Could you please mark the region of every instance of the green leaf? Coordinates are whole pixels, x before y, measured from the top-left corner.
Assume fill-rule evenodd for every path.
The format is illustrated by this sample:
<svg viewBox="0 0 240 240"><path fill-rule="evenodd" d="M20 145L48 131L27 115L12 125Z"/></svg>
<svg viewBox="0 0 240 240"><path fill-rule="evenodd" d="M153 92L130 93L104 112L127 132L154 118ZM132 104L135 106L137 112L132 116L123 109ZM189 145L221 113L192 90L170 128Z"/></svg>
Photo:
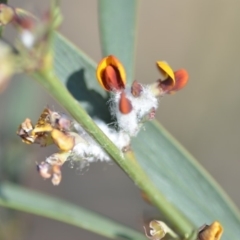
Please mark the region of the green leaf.
<svg viewBox="0 0 240 240"><path fill-rule="evenodd" d="M163 192L171 203L172 203L186 215L195 225L199 227L205 223L210 223L215 220L219 221L223 224L225 231L223 239L238 239L240 232L239 226L240 224L240 217L239 212L223 191L218 185L197 162L194 158L187 153L169 134L161 125L154 121L146 124L146 131L142 131L138 137L133 142L133 146L138 160L159 190ZM75 83L74 88L80 91L75 96L78 100L85 89L81 87L87 83L91 91L98 92L99 88L94 76L95 72L96 64L92 62L89 58L72 45L67 42L58 34L55 41L56 60L57 58L56 71L58 76L67 86L70 91L69 84L72 74L77 69L81 69L84 73L84 78L80 78ZM91 98L91 104L99 103L97 98L95 99ZM102 105L101 110L105 111L105 105ZM106 100L103 96L102 101ZM95 109L94 105L92 108Z"/></svg>
<svg viewBox="0 0 240 240"><path fill-rule="evenodd" d="M237 239L240 233L240 215L238 210L219 186L211 177L184 148L158 123L155 121L146 125L146 131L142 131L137 137L133 139L133 148L139 162L149 177L163 194L181 210L195 225L199 227L205 223L210 223L215 220L221 221L225 229L225 233L223 239ZM100 29L106 29L103 33L102 49L109 54L112 52L128 48L130 44L134 44L134 37L131 43L125 41L117 42L115 36L124 36L124 32L134 32L136 29L131 20L120 28L115 28L112 26L121 25L121 20L115 17L115 13L111 9L118 9L118 15L134 15L134 10L125 5L119 4L119 1L114 1L115 6L108 6L109 1L105 0L100 0L100 20L102 17L105 21L100 21ZM132 51L127 51L123 53L125 58L132 59ZM112 40L115 45L110 45Z"/></svg>
<svg viewBox="0 0 240 240"><path fill-rule="evenodd" d="M200 227L205 223L209 224L216 220L220 221L224 228L224 234L222 239L235 239L237 240L240 233L240 218L239 211L225 193L210 175L206 171L160 124L156 121L145 124L145 131L141 131L137 138L134 139L133 144L133 148L140 164L145 170L150 179L155 183L159 190L185 214L195 225Z"/></svg>
<svg viewBox="0 0 240 240"><path fill-rule="evenodd" d="M35 192L9 183L0 183L0 206L11 208L17 210L24 211L29 213L33 213L37 215L49 218L73 225L95 233L112 239L120 239L135 240L146 239L144 235L112 221L104 217L82 208L75 205L59 199Z"/></svg>
<svg viewBox="0 0 240 240"><path fill-rule="evenodd" d="M138 0L123 0L119 1L105 0L99 0L99 15L100 37L102 45L102 50L103 56L111 55L115 55L123 64L126 70L128 82L133 82L134 72L133 74L134 66L135 40L136 32L137 12L137 8Z"/></svg>
<svg viewBox="0 0 240 240"><path fill-rule="evenodd" d="M61 79L67 88L71 93L85 108L92 117L98 117L104 120L109 121L110 117L109 111L105 108L101 107L106 104L107 98L107 93L96 83L95 70L97 65L86 55L82 51L78 49L71 43L65 38L62 35L58 34L54 41L55 55L55 70L58 78Z"/></svg>

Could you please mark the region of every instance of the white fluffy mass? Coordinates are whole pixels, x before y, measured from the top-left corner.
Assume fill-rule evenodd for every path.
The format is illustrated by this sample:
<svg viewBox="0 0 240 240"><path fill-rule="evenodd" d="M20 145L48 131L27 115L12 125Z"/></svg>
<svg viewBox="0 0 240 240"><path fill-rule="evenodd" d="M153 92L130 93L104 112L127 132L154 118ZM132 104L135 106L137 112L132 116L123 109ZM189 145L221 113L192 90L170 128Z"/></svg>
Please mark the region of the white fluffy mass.
<svg viewBox="0 0 240 240"><path fill-rule="evenodd" d="M80 160L86 160L89 162L105 161L107 162L112 161L110 157L98 143L94 140L92 138L79 124L75 123L74 126L75 128L81 136L85 139L86 143L80 143L74 146L73 153ZM122 132L118 132L114 129L109 127L107 124L100 120L95 120L95 122L98 126L108 137L119 149L121 151L130 144L130 138L126 133Z"/></svg>
<svg viewBox="0 0 240 240"><path fill-rule="evenodd" d="M117 121L117 124L120 130L130 135L131 136L136 136L140 129L145 116L146 116L150 113L152 109L157 109L158 105L158 100L153 94L149 86L142 86L142 91L140 96L136 97L133 96L130 88L126 88L124 91L126 95L126 99L127 97L129 99L131 103L133 108L131 112L127 114L122 114L119 109L119 104L121 92L115 92L112 96L111 100L110 101L110 105L111 115L115 117Z"/></svg>
<svg viewBox="0 0 240 240"><path fill-rule="evenodd" d="M118 148L122 152L124 149L129 147L132 136L136 136L140 129L144 121L146 116L148 117L150 112L154 109L156 110L158 106L158 101L156 97L152 94L151 89L147 86L142 86L142 91L139 97L135 97L133 96L129 87L124 90L126 96L130 101L132 105L132 110L128 114L124 114L120 112L119 108L119 104L121 92L114 92L110 100L110 110L112 115L116 118L118 130L116 130L108 126L107 124L100 120L95 120L95 122L98 126ZM111 161L110 157L100 145L77 123L74 123L74 127L78 133L86 142L82 142L78 144L76 144L73 150L73 155L75 155L77 160L85 160L88 162L106 161L107 162Z"/></svg>

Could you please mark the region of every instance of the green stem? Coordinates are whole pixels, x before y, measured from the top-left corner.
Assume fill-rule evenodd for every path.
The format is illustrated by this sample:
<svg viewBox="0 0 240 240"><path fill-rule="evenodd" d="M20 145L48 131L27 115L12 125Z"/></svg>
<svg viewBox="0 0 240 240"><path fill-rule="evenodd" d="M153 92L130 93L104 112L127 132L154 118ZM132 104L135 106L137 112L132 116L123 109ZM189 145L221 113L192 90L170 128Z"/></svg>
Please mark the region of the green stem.
<svg viewBox="0 0 240 240"><path fill-rule="evenodd" d="M162 193L158 191L158 190L148 178L144 172L140 167L133 159L126 155L124 156L119 150L109 139L98 127L92 120L85 110L82 108L77 100L75 100L65 87L59 80L56 76L52 70L47 72L38 72L33 74L33 76L40 84L46 88L49 92L58 102L61 105L72 115L75 120L79 122L82 126L104 149L118 164L130 177L137 185L138 187L146 193L151 201L161 212L168 220L171 224L173 228L177 231L179 235L186 238L190 236L193 232L195 228L184 215L169 202Z"/></svg>

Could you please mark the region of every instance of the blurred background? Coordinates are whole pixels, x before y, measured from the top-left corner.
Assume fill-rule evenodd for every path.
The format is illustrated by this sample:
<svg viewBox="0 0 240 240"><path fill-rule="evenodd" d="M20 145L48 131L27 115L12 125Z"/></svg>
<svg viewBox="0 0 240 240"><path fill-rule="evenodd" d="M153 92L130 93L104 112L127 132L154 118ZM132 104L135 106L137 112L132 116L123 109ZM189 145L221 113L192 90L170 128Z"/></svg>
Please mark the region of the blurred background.
<svg viewBox="0 0 240 240"><path fill-rule="evenodd" d="M199 161L214 177L230 196L238 207L240 207L240 193L238 186L240 179L240 130L239 126L240 118L239 108L240 104L240 63L239 50L240 34L239 27L240 17L239 13L240 1L234 0L226 1L222 0L202 1L183 0L179 1L139 1L137 48L136 49L135 78L139 81L145 83L158 79L158 73L155 67L156 60L165 60L175 69L186 68L191 76L188 86L177 94L166 97L161 101L157 114L158 119ZM79 175L66 164L63 170L64 181L56 188L48 181L43 181L38 175L35 169L35 161L39 162L52 153L52 148L41 149L37 146L30 147L23 144L15 133L18 126L26 117L36 120L45 106L52 106L58 110L62 110L37 83L22 75L14 77L8 87L0 96L0 179L8 179L16 182L31 189L53 195L105 215L121 223L142 231L142 217L144 212L156 211L142 200L135 186L115 164L92 164L88 172L83 175ZM105 239L90 233L61 223L27 214L6 211L0 207L0 216L6 216L0 219L0 239L20 240L65 239L71 240L80 239ZM101 54L98 29L97 0L70 0L61 2L64 21L59 31L96 61L101 60ZM25 0L9 0L10 5L27 9L39 15L48 8L49 1ZM12 35L6 31L6 36ZM14 226L14 230L7 231Z"/></svg>

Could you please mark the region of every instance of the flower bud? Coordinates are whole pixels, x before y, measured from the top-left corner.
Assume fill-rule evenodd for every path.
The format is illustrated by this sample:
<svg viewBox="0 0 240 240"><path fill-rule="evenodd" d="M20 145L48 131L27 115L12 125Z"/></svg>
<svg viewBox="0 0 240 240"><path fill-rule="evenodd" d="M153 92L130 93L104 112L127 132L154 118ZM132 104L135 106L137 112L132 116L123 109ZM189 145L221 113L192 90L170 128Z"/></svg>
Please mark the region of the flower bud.
<svg viewBox="0 0 240 240"><path fill-rule="evenodd" d="M131 112L133 107L132 106L131 101L127 98L125 93L123 92L121 92L120 96L119 105L119 109L122 114L127 114Z"/></svg>
<svg viewBox="0 0 240 240"><path fill-rule="evenodd" d="M152 220L149 225L150 229L150 235L148 235L146 230L144 226L144 228L146 237L151 240L159 240L163 238L164 238L167 233L173 233L169 227L163 222L162 221Z"/></svg>

